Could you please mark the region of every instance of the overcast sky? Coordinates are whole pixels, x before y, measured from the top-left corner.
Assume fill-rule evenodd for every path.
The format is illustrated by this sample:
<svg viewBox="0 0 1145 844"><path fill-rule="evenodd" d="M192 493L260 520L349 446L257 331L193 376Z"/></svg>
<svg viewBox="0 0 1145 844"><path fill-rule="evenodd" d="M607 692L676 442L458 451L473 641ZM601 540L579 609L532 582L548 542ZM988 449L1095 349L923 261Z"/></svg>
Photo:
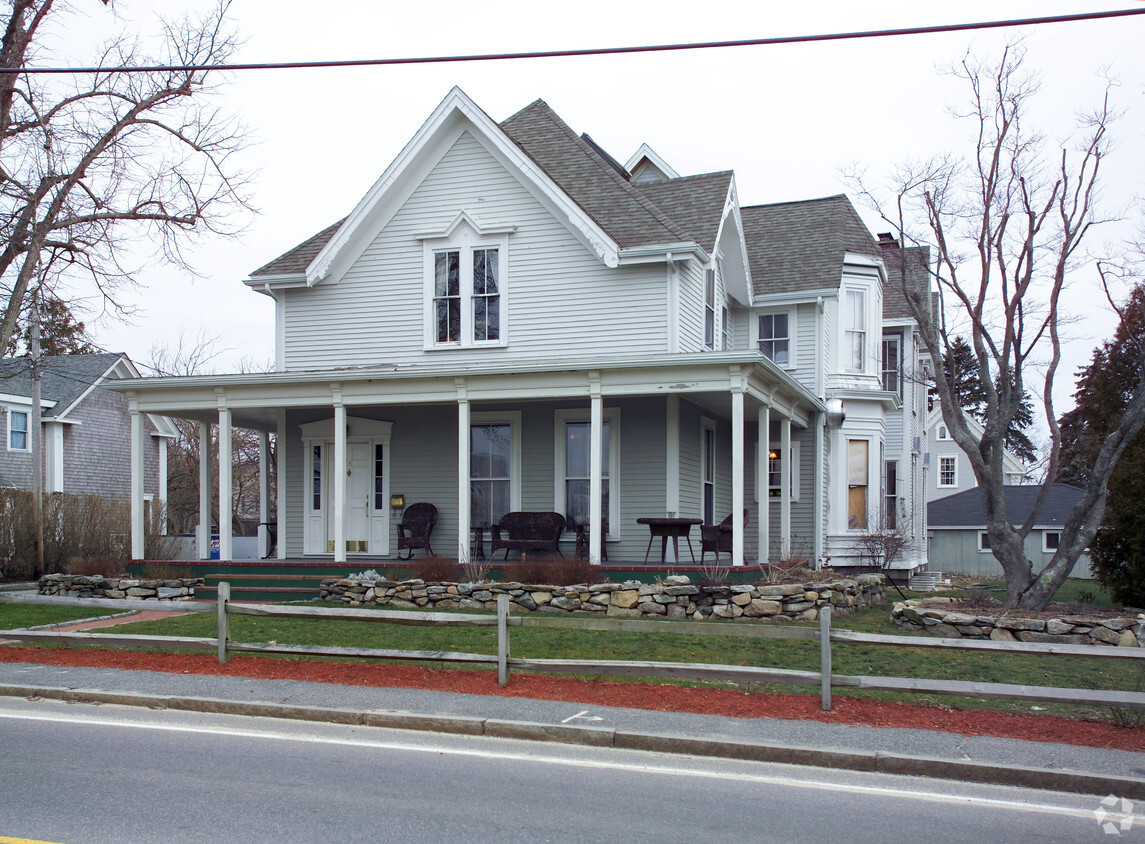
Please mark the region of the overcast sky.
<svg viewBox="0 0 1145 844"><path fill-rule="evenodd" d="M228 351L217 360L217 369L231 371L242 358L265 363L273 358L273 302L241 284L247 274L348 213L455 83L497 121L540 97L577 132L586 132L622 163L645 141L683 175L733 168L743 205L812 198L845 192L839 169L859 162L871 176L889 173L896 162L957 148L966 130L947 111L966 91L938 70L971 50L994 56L1006 41L1024 33L1031 63L1045 79L1035 115L1049 137L1065 138L1078 111L1100 100L1106 71L1120 81L1114 102L1127 113L1114 128L1119 145L1106 170L1104 206L1112 214L1143 191L1145 120L1145 17L1008 30L640 55L357 69L250 71L231 74L223 103L244 118L252 141L243 166L257 171L254 202L260 212L241 238L204 243L193 256L202 278L191 278L154 263L141 270L135 325L98 319L94 332L99 344L146 363L153 344L179 335L217 334ZM510 52L736 39L996 20L1134 7L1137 2L868 2L598 2L553 5L534 2L324 3L283 0L234 0L231 16L244 43L237 60L259 62ZM117 0L114 15L99 3L77 2L81 11L58 36L68 62L77 62L91 37L124 25L154 30L156 11L208 8L206 0ZM1088 317L1074 326L1067 377L1112 330L1113 320L1089 307L1098 301L1091 272L1077 275L1072 309ZM872 231L886 230L862 208ZM1102 237L1123 235L1112 225Z"/></svg>

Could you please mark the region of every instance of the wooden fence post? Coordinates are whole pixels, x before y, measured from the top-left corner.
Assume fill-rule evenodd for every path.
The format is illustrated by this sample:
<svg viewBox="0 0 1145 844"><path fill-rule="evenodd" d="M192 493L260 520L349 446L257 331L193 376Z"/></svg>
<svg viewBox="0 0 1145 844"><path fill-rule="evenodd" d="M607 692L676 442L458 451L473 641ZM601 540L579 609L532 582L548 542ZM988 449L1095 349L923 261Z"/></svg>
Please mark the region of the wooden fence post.
<svg viewBox="0 0 1145 844"><path fill-rule="evenodd" d="M217 627L218 657L220 665L224 665L228 662L227 643L229 636L229 629L227 613L227 607L230 597L230 587L228 582L219 582L217 589Z"/></svg>
<svg viewBox="0 0 1145 844"><path fill-rule="evenodd" d="M821 703L823 711L830 711L832 703L831 676L832 671L831 634L831 604L827 603L819 609L820 629L821 661Z"/></svg>
<svg viewBox="0 0 1145 844"><path fill-rule="evenodd" d="M502 593L497 595L497 632L498 654L498 681L500 686L507 686L509 682L509 669L508 665L509 649L508 619L509 615L509 598L507 594Z"/></svg>

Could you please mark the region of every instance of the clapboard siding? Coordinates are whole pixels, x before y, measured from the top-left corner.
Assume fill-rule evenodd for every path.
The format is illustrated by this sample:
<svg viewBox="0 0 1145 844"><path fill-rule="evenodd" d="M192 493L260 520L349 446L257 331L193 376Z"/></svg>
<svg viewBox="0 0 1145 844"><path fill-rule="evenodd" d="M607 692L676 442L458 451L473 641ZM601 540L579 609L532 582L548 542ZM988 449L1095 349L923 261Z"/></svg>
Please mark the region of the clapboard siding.
<svg viewBox="0 0 1145 844"><path fill-rule="evenodd" d="M678 329L679 352L696 352L704 350L704 267L695 261L687 261L682 264L679 276Z"/></svg>
<svg viewBox="0 0 1145 844"><path fill-rule="evenodd" d="M655 264L608 269L578 241L470 134L464 132L339 281L285 292L283 303L285 322L285 366L289 370L386 363L442 363L553 358L580 352L646 354L667 352L667 292L664 266ZM424 351L423 248L416 234L443 230L463 210L480 221L514 224L518 229L508 238L506 347ZM623 346L601 349L612 338Z"/></svg>

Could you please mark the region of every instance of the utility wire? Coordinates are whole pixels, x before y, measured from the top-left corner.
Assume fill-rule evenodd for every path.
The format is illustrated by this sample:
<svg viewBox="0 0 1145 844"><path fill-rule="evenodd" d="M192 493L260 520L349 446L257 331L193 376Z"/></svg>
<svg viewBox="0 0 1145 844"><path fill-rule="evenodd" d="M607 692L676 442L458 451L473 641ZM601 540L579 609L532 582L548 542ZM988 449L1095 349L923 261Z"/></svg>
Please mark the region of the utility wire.
<svg viewBox="0 0 1145 844"><path fill-rule="evenodd" d="M1144 8L1065 15L881 30L720 41L546 51L419 57L260 63L230 63L195 65L169 65L93 67L0 68L0 74L128 73L304 69L481 62L648 53L824 42L915 35L921 35L1087 21L1144 15Z"/></svg>

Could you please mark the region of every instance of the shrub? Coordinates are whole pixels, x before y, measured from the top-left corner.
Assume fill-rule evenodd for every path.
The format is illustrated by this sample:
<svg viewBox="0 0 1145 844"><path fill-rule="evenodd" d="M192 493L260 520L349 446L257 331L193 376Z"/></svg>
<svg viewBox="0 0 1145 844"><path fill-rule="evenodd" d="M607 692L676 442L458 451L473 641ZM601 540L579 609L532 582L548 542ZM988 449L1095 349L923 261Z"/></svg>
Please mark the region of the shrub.
<svg viewBox="0 0 1145 844"><path fill-rule="evenodd" d="M544 556L526 556L504 570L506 579L529 584L550 584L560 586L566 586L607 582L608 578L604 576L600 566L591 564L587 559Z"/></svg>
<svg viewBox="0 0 1145 844"><path fill-rule="evenodd" d="M428 582L457 581L459 573L458 567L451 561L437 555L433 555L410 565L407 572L409 578L418 579Z"/></svg>

